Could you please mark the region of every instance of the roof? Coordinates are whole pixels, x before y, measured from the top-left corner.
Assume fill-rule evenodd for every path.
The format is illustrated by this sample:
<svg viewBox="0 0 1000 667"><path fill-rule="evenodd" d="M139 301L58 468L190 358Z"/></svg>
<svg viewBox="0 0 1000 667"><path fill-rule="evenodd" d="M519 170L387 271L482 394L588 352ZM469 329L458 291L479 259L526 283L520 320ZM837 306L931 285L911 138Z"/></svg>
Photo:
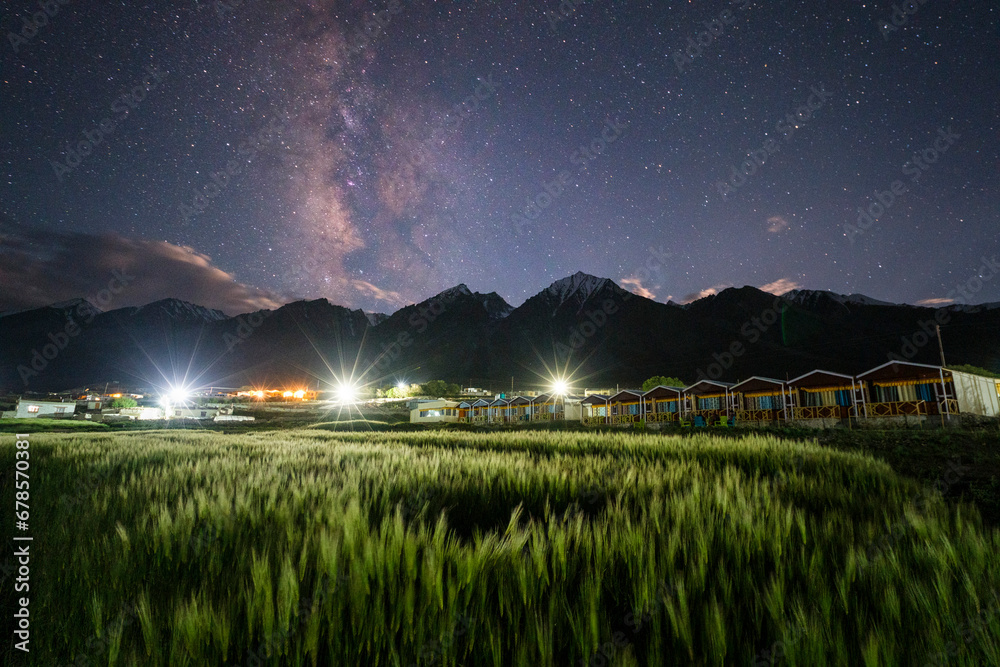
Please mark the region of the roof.
<svg viewBox="0 0 1000 667"><path fill-rule="evenodd" d="M641 398L642 394L641 390L622 390L609 398L608 401L613 403L631 399L637 400Z"/></svg>
<svg viewBox="0 0 1000 667"><path fill-rule="evenodd" d="M853 376L832 372L817 369L786 382L788 386L792 386L804 388L831 386L840 386L844 385L846 381L853 384L854 380Z"/></svg>
<svg viewBox="0 0 1000 667"><path fill-rule="evenodd" d="M702 380L687 387L683 390L685 394L699 395L709 393L727 392L733 385L732 383L708 380Z"/></svg>
<svg viewBox="0 0 1000 667"><path fill-rule="evenodd" d="M786 382L778 379L757 376L753 376L736 384L730 390L734 392L757 392L771 390L781 390L784 386Z"/></svg>
<svg viewBox="0 0 1000 667"><path fill-rule="evenodd" d="M23 398L24 397L18 399L18 404L23 403L34 405L59 405L63 406L76 405L76 401L72 400L68 401L42 400L37 399Z"/></svg>
<svg viewBox="0 0 1000 667"><path fill-rule="evenodd" d="M857 379L874 381L912 379L940 379L942 370L948 373L947 369L938 366L902 361L889 361L858 375Z"/></svg>
<svg viewBox="0 0 1000 667"><path fill-rule="evenodd" d="M654 399L664 397L678 397L684 392L683 388L659 385L642 394L644 398L652 398Z"/></svg>
<svg viewBox="0 0 1000 667"><path fill-rule="evenodd" d="M531 402L528 398L521 396L515 396L507 401L507 405L525 405Z"/></svg>
<svg viewBox="0 0 1000 667"><path fill-rule="evenodd" d="M478 399L469 406L472 407L477 407L486 406L490 405L490 402L484 399L480 398L481 399Z"/></svg>
<svg viewBox="0 0 1000 667"><path fill-rule="evenodd" d="M609 402L609 397L604 395L598 394L592 394L581 400L581 404L603 404Z"/></svg>

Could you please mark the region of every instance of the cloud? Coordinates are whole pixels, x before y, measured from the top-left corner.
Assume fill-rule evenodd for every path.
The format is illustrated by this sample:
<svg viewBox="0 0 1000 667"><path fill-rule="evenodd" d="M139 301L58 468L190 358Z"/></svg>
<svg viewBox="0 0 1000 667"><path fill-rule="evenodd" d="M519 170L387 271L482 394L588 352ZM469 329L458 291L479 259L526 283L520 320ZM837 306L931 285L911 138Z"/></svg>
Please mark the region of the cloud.
<svg viewBox="0 0 1000 667"><path fill-rule="evenodd" d="M772 216L767 219L768 226L767 231L770 233L778 233L788 228L790 224L783 216Z"/></svg>
<svg viewBox="0 0 1000 667"><path fill-rule="evenodd" d="M622 284L626 286L631 292L639 296L652 300L656 298L656 295L649 289L643 286L639 278L629 277L621 280Z"/></svg>
<svg viewBox="0 0 1000 667"><path fill-rule="evenodd" d="M950 304L955 303L955 300L950 298L928 298L917 301L915 305L922 306L941 306Z"/></svg>
<svg viewBox="0 0 1000 667"><path fill-rule="evenodd" d="M687 295L679 302L683 304L687 304L700 299L717 294L722 290L732 286L728 284L718 284Z"/></svg>
<svg viewBox="0 0 1000 667"><path fill-rule="evenodd" d="M801 288L801 284L793 281L787 278L782 278L759 287L760 290L766 292L779 296L784 294L792 290Z"/></svg>
<svg viewBox="0 0 1000 667"><path fill-rule="evenodd" d="M189 247L174 245L166 242L127 238L114 234L89 234L0 225L0 282L5 286L0 298L0 311L31 309L75 298L86 298L104 310L143 305L164 298L176 298L232 314L280 307L285 300L273 293L240 283L230 274L213 265L210 257ZM109 284L118 289L117 293L108 292Z"/></svg>
<svg viewBox="0 0 1000 667"><path fill-rule="evenodd" d="M359 292L373 296L376 299L401 307L409 303L397 292L380 288L370 282L357 279L350 281L352 287Z"/></svg>

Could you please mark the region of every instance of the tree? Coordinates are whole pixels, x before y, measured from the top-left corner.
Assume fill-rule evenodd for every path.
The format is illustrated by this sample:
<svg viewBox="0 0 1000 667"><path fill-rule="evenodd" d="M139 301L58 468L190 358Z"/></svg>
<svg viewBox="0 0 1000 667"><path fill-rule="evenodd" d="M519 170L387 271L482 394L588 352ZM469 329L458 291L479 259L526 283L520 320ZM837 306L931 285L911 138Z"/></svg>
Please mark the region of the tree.
<svg viewBox="0 0 1000 667"><path fill-rule="evenodd" d="M421 393L430 396L445 396L447 393L447 383L441 380L433 380L421 385Z"/></svg>
<svg viewBox="0 0 1000 667"><path fill-rule="evenodd" d="M676 377L654 376L645 381L642 385L643 391L648 391L658 386L684 387L687 386L683 381Z"/></svg>
<svg viewBox="0 0 1000 667"><path fill-rule="evenodd" d="M461 387L453 383L447 383L442 380L433 380L421 385L421 393L425 395L442 397L447 396L457 396L461 391Z"/></svg>
<svg viewBox="0 0 1000 667"><path fill-rule="evenodd" d="M113 399L110 405L111 408L119 409L124 408L132 408L137 406L137 401L129 397L123 396Z"/></svg>

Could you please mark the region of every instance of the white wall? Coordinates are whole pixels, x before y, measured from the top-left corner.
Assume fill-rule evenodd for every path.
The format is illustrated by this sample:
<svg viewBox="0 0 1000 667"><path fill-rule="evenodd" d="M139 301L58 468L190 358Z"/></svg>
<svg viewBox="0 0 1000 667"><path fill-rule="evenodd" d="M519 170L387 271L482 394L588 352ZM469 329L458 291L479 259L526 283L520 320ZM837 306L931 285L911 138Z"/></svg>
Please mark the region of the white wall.
<svg viewBox="0 0 1000 667"><path fill-rule="evenodd" d="M995 379L956 371L951 371L953 377L955 391L961 413L989 416L1000 416L1000 403L998 399Z"/></svg>
<svg viewBox="0 0 1000 667"><path fill-rule="evenodd" d="M32 401L24 399L20 399L17 406L16 418L61 417L69 417L74 414L76 405L75 402L62 402L64 403L41 401ZM38 406L37 412L29 412L30 406Z"/></svg>

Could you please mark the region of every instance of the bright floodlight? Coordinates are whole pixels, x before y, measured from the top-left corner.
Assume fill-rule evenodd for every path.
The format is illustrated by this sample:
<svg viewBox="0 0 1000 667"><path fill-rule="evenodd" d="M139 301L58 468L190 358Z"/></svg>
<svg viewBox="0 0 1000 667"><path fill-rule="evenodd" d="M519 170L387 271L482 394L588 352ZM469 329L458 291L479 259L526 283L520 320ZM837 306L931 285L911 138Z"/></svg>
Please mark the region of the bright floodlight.
<svg viewBox="0 0 1000 667"><path fill-rule="evenodd" d="M293 395L295 399L303 399L305 395L305 391L303 390L296 390Z"/></svg>
<svg viewBox="0 0 1000 667"><path fill-rule="evenodd" d="M163 397L166 404L171 405L182 403L187 400L189 394L188 390L182 387L175 387L171 386Z"/></svg>
<svg viewBox="0 0 1000 667"><path fill-rule="evenodd" d="M565 395L568 391L568 385L566 381L562 379L557 379L553 381L552 388L554 394L559 395Z"/></svg>
<svg viewBox="0 0 1000 667"><path fill-rule="evenodd" d="M342 382L338 384L335 392L336 400L340 403L344 404L349 403L355 403L358 399L358 388L353 384L345 382Z"/></svg>
<svg viewBox="0 0 1000 667"><path fill-rule="evenodd" d="M401 391L405 391L407 389L407 385L405 382L401 381L397 383L397 389Z"/></svg>

